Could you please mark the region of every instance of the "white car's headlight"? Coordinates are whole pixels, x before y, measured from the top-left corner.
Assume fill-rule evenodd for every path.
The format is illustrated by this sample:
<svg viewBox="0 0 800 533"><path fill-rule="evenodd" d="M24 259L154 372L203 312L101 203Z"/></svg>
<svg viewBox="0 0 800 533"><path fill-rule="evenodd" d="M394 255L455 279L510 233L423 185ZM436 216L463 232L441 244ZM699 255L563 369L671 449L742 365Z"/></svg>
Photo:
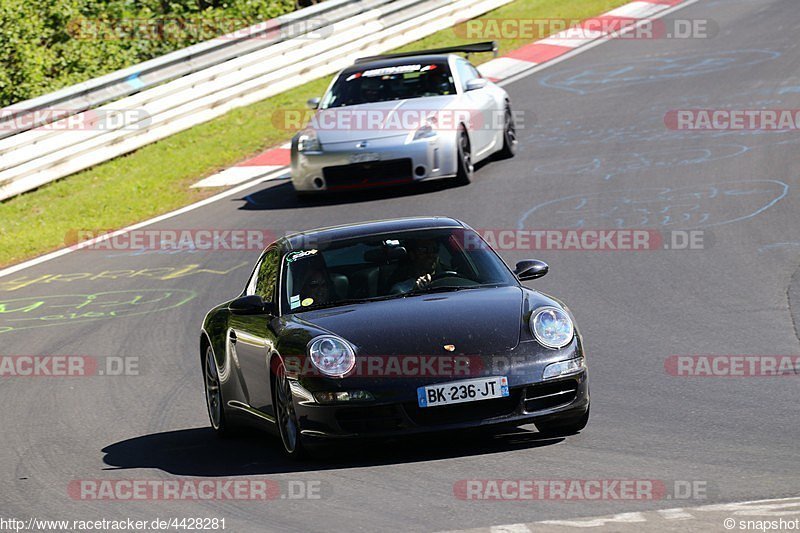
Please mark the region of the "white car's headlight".
<svg viewBox="0 0 800 533"><path fill-rule="evenodd" d="M417 129L413 136L412 140L415 141L420 139L433 137L437 135L435 128L436 122L434 118L430 118L425 121L425 123Z"/></svg>
<svg viewBox="0 0 800 533"><path fill-rule="evenodd" d="M536 339L544 346L557 349L565 346L571 342L574 334L574 326L569 316L563 310L549 306L540 308L533 312L530 321L530 327Z"/></svg>
<svg viewBox="0 0 800 533"><path fill-rule="evenodd" d="M306 129L299 134L298 141L298 152L302 152L321 151L321 146L316 133L313 129Z"/></svg>
<svg viewBox="0 0 800 533"><path fill-rule="evenodd" d="M322 374L333 377L342 377L351 371L355 365L355 355L353 350L349 343L338 337L331 335L323 335L314 339L308 346L308 353L312 363Z"/></svg>

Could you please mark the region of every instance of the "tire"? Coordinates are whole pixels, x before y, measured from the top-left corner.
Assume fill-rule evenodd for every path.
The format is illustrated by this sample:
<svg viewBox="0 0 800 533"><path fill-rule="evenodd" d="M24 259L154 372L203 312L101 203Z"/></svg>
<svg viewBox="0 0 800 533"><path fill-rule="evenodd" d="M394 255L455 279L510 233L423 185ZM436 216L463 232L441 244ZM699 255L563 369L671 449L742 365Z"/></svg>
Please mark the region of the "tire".
<svg viewBox="0 0 800 533"><path fill-rule="evenodd" d="M512 113L511 112L510 106L506 105L505 109L503 137L503 145L500 151L497 152L497 159L506 159L514 157L516 153L518 142L516 135L516 131Z"/></svg>
<svg viewBox="0 0 800 533"><path fill-rule="evenodd" d="M589 419L589 409L587 409L586 413L579 418L569 420L565 422L557 420L545 424L534 422L541 435L549 437L566 436L577 434L585 428Z"/></svg>
<svg viewBox="0 0 800 533"><path fill-rule="evenodd" d="M462 185L466 185L470 183L474 172L474 166L471 159L471 148L468 134L465 129L461 127L458 134L457 157L457 171L456 182Z"/></svg>
<svg viewBox="0 0 800 533"><path fill-rule="evenodd" d="M227 418L225 412L221 386L213 352L211 345L207 346L203 365L204 383L206 402L210 422L212 428L219 437L228 437L235 434L237 429Z"/></svg>
<svg viewBox="0 0 800 533"><path fill-rule="evenodd" d="M281 360L275 369L273 384L276 420L285 455L293 459L300 459L306 456L306 451L303 444L294 408L291 390L284 365Z"/></svg>

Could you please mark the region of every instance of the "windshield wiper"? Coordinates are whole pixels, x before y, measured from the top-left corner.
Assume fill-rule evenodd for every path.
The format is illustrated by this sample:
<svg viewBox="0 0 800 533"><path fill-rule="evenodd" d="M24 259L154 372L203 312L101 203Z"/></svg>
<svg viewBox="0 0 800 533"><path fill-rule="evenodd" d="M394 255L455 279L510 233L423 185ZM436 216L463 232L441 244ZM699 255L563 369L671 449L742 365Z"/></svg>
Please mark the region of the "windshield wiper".
<svg viewBox="0 0 800 533"><path fill-rule="evenodd" d="M430 293L449 292L453 292L461 290L483 288L491 285L476 285L466 286L446 285L444 286L430 287L426 288L414 289L404 294L407 295L426 294Z"/></svg>
<svg viewBox="0 0 800 533"><path fill-rule="evenodd" d="M301 310L303 311L323 309L348 305L367 303L398 298L404 296L404 294L394 294L390 295L375 297L355 298L343 299L311 306Z"/></svg>

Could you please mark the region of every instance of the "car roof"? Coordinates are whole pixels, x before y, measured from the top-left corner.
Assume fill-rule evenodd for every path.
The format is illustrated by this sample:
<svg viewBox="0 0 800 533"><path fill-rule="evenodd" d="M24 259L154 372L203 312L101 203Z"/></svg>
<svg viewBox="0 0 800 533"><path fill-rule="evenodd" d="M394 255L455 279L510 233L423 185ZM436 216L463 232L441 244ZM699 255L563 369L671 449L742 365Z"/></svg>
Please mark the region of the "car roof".
<svg viewBox="0 0 800 533"><path fill-rule="evenodd" d="M316 229L290 235L281 239L289 250L303 249L305 244L311 242L328 242L370 236L374 235L424 229L447 228L461 228L465 227L464 223L449 217L408 217L342 225Z"/></svg>
<svg viewBox="0 0 800 533"><path fill-rule="evenodd" d="M357 63L344 69L340 74L351 74L357 72L374 69L413 64L420 63L447 63L451 56L462 57L455 54L427 54L429 55L410 56L393 58L377 59L372 61Z"/></svg>

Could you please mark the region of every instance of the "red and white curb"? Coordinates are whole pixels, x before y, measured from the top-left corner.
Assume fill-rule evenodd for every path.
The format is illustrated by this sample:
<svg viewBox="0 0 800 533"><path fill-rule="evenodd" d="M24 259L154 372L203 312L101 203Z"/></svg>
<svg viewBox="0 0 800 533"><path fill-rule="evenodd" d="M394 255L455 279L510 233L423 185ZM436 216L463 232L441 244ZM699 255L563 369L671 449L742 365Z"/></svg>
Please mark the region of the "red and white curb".
<svg viewBox="0 0 800 533"><path fill-rule="evenodd" d="M496 58L477 67L483 76L495 82L505 79L544 63L629 27L684 2L686 0L639 0L624 5L601 15L583 21L580 25L549 36L544 39L534 42L512 51L503 57ZM593 28L604 28L602 31Z"/></svg>
<svg viewBox="0 0 800 533"><path fill-rule="evenodd" d="M482 75L494 82L498 82L553 60L563 55L589 45L681 4L689 0L636 0L598 16L583 21L580 26L560 32L512 51L505 56L491 60L477 67ZM252 179L263 178L272 173L276 174L267 177L264 181L285 177L285 171L290 163L290 143L268 150L253 158L206 178L191 187L223 187L240 184ZM595 30L591 28L602 28L606 31Z"/></svg>
<svg viewBox="0 0 800 533"><path fill-rule="evenodd" d="M279 147L268 150L254 157L206 178L192 185L193 188L208 187L222 187L235 185L266 176L279 170L285 169L290 164L290 142Z"/></svg>

